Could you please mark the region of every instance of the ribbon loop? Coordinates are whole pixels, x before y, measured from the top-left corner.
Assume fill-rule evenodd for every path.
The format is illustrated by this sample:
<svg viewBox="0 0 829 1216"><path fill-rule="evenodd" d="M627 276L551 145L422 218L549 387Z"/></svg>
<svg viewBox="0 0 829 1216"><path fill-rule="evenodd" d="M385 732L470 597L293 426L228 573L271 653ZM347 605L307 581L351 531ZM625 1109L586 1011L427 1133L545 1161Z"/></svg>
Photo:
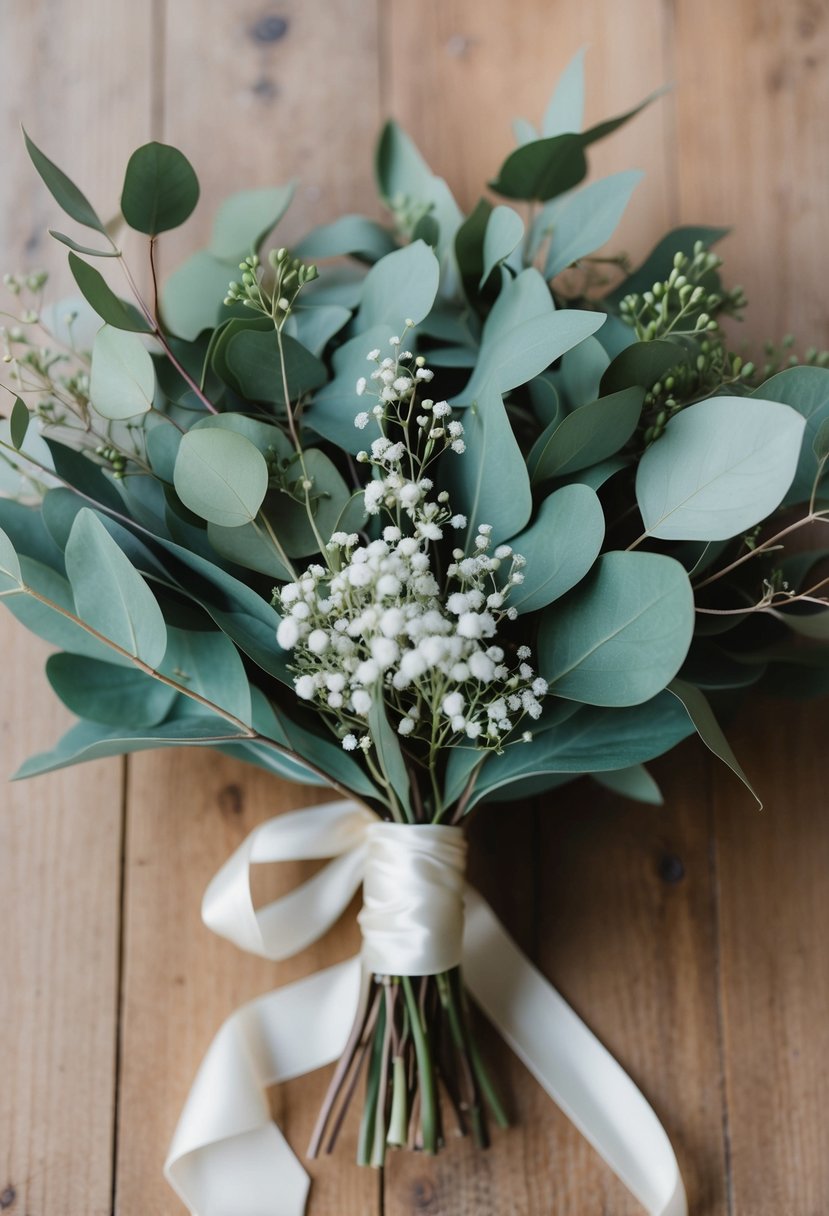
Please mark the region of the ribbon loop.
<svg viewBox="0 0 829 1216"><path fill-rule="evenodd" d="M461 961L463 936L466 841L461 828L442 825L416 825L376 822L368 828L366 866L363 882L363 907L358 917L363 936L362 956L367 967L376 974L418 976L437 974L457 966Z"/></svg>

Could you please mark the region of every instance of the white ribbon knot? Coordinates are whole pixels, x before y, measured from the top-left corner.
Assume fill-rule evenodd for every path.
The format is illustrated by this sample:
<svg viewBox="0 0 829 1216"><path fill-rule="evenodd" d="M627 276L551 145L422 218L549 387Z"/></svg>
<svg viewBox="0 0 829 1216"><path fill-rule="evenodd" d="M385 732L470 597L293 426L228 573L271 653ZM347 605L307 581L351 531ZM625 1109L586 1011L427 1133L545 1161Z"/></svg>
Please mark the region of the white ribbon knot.
<svg viewBox="0 0 829 1216"><path fill-rule="evenodd" d="M303 1216L310 1180L270 1116L266 1088L332 1062L343 1052L361 995L373 974L431 975L461 963L468 990L532 1074L652 1216L687 1216L687 1202L675 1155L657 1117L631 1079L510 938L482 897L464 882L465 843L461 829L439 825L382 824L366 809L346 800L284 814L256 828L209 883L201 912L207 926L246 950L275 960L300 952L326 932L346 908L363 881L364 906L359 916L364 944L360 955L249 1002L226 1020L205 1056L179 1121L165 1168L167 1178L194 1216ZM262 909L255 909L249 884L252 864L333 857L312 879Z"/></svg>

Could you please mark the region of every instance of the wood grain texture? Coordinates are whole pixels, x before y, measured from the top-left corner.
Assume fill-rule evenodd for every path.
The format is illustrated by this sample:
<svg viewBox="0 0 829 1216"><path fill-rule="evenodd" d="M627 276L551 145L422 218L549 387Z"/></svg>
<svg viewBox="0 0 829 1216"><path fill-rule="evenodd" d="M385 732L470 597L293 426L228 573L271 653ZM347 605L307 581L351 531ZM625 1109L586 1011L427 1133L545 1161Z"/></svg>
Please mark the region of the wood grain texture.
<svg viewBox="0 0 829 1216"><path fill-rule="evenodd" d="M817 0L731 0L726 11L711 0L511 0L334 0L326 5L250 0L112 0L6 0L0 58L4 172L0 177L2 267L44 262L56 209L27 166L16 130L21 118L55 158L66 161L106 214L114 206L126 153L150 134L181 145L199 169L203 199L186 230L165 236L160 257L167 271L207 234L214 206L232 189L301 178L284 239L346 210L378 212L370 156L381 117L391 111L468 207L511 145L510 117L538 119L554 78L580 45L588 44L587 120L621 112L667 80L676 89L590 155L594 177L636 165L648 173L613 246L640 258L665 229L678 222L736 223L726 244L730 281L743 281L752 303L748 333L755 344L788 330L827 345L825 208L829 192L829 144L825 138L829 6ZM825 947L829 830L823 813L826 709L784 711L768 702L742 714L733 742L767 801L759 815L734 780L691 743L654 767L667 796L664 809L641 808L578 782L537 806L491 808L473 826L473 873L516 937L642 1086L675 1141L695 1216L822 1216L828 1209L829 964ZM142 754L127 765L124 887L120 888L122 763L88 766L7 790L0 812L0 1209L24 1216L173 1215L183 1210L159 1173L170 1135L198 1062L224 1017L245 1000L353 952L358 941L352 915L299 959L275 967L246 957L202 928L198 913L204 883L251 827L270 815L319 797L207 752ZM353 1166L354 1123L334 1157L315 1164L310 1216L633 1216L640 1209L486 1027L482 1032L516 1124L482 1156L458 1140L436 1160L395 1154L383 1179ZM44 649L3 616L3 771L59 734L66 722L39 672ZM301 1151L328 1078L325 1070L274 1091L273 1113ZM283 890L308 870L288 865L262 881ZM119 937L123 935L119 1044Z"/></svg>
<svg viewBox="0 0 829 1216"><path fill-rule="evenodd" d="M111 1211L119 956L123 762L115 760L5 788L0 807L0 1209L33 1216L103 1216ZM0 51L2 173L0 177L0 243L4 270L47 266L58 293L68 285L64 254L45 233L61 214L27 161L20 132L21 122L55 156L71 146L73 165L93 197L115 199L125 146L144 138L149 92L149 25L139 12L115 11L101 0L81 0L71 7L39 0L11 0L3 6ZM2 672L2 771L4 781L28 755L47 748L72 722L54 698L41 669L48 650L4 612L0 624L0 668ZM96 63L96 88L77 87L79 64ZM137 75L127 82L127 63Z"/></svg>

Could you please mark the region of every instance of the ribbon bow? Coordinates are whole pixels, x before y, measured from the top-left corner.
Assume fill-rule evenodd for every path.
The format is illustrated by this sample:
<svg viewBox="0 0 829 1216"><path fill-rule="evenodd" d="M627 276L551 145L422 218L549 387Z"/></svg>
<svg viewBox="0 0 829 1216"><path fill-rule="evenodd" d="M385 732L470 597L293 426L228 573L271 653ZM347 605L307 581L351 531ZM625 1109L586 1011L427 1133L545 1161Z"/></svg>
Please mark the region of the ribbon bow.
<svg viewBox="0 0 829 1216"><path fill-rule="evenodd" d="M304 1216L310 1179L270 1116L266 1088L330 1063L343 1052L359 1002L374 973L401 975L433 974L460 963L468 990L535 1078L652 1216L687 1216L687 1201L675 1155L665 1132L643 1095L607 1050L514 943L482 897L463 880L465 846L461 829L446 826L386 824L354 802L340 801L281 815L255 828L212 880L205 894L201 914L208 927L246 950L276 961L297 953L324 934L346 909L360 884L364 883L363 950L357 956L247 1003L228 1018L209 1047L182 1112L165 1167L167 1178L194 1216ZM323 870L286 895L257 911L250 890L250 867L256 863L333 858Z"/></svg>

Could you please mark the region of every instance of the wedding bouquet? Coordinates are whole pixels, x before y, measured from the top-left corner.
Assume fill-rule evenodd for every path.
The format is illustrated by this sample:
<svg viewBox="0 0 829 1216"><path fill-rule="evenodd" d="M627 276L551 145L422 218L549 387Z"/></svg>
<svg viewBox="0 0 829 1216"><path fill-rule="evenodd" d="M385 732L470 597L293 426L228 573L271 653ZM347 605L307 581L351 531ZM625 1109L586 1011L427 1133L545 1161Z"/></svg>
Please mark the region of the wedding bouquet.
<svg viewBox="0 0 829 1216"><path fill-rule="evenodd" d="M464 984L652 1211L682 1212L681 1181L648 1183L593 1125L549 1043L563 1010L464 881L465 830L481 805L545 793L585 774L629 796L658 802L660 793L643 764L694 732L745 781L714 714L751 689L798 695L829 690L825 549L798 547L829 520L829 370L816 350L798 362L787 342L758 367L733 350L728 319L743 313L743 293L722 283L718 229L683 227L662 238L640 268L603 253L641 176L627 171L584 185L587 149L639 111L583 131L581 60L573 62L553 95L540 129L516 123L517 145L488 185L505 204L483 198L468 216L394 122L380 136L375 171L388 222L347 214L287 248L268 238L291 202L292 186L236 193L218 209L210 241L158 287L155 255L162 234L187 220L200 196L196 174L179 150L151 142L129 158L117 220L106 224L75 184L26 137L33 165L67 216L94 234L90 245L61 233L80 298L46 306L44 273L5 276L16 307L2 331L11 409L1 431L0 596L17 619L59 649L45 664L51 687L81 721L49 752L27 761L17 776L31 776L97 757L180 744L219 749L285 778L335 789L341 799L264 824L214 879L203 905L206 922L244 947L277 959L305 947L339 916L363 881L363 956L272 1006L248 1006L220 1034L198 1081L172 1159L171 1178L194 1210L270 1211L261 1190L294 1177L299 1212L305 1187L280 1140L266 1140L256 1094L268 1083L342 1054L309 1151L331 1148L358 1084L364 1085L358 1160L381 1167L390 1146L438 1151L453 1124L486 1145L489 1121L507 1117L477 1042ZM325 871L267 909L254 909L246 876L251 863L297 857L336 857ZM206 1146L249 1143L248 1176L219 1200L225 1165L207 1165ZM147 268L130 269L117 241L122 225L146 236ZM209 1111L211 1086L220 1071L245 1114ZM568 1010L572 1070L598 1046ZM652 1160L664 1149L641 1106L635 1132L649 1135ZM273 1061L286 1023L299 1061Z"/></svg>

